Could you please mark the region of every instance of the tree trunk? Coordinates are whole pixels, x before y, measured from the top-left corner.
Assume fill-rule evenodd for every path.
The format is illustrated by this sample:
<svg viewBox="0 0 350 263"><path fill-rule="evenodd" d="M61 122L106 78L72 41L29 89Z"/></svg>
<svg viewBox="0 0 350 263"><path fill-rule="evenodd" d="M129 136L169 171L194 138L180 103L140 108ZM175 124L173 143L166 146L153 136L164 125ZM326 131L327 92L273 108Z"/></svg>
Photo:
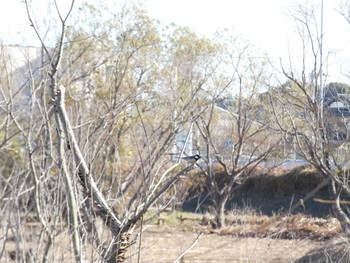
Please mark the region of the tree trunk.
<svg viewBox="0 0 350 263"><path fill-rule="evenodd" d="M340 196L341 190L337 189L336 184L334 180L332 180L331 183L330 187L331 193L331 198L334 199L334 203L332 205L332 210L334 215L340 223L341 224L342 232L345 234L350 234L350 222L349 218L346 214L342 209L340 205Z"/></svg>
<svg viewBox="0 0 350 263"><path fill-rule="evenodd" d="M117 263L124 263L125 261L125 256L128 248L130 244L130 234L127 232L125 232L120 235L120 239L117 256Z"/></svg>
<svg viewBox="0 0 350 263"><path fill-rule="evenodd" d="M111 263L117 263L118 246L118 240L117 242L114 238L112 241L113 242L110 246L110 250L104 257L104 262Z"/></svg>
<svg viewBox="0 0 350 263"><path fill-rule="evenodd" d="M127 250L130 246L130 237L133 231L135 226L134 225L132 226L126 227L120 230L113 233L113 237L109 246L105 251L104 262L111 263L124 263L126 259L126 256Z"/></svg>
<svg viewBox="0 0 350 263"><path fill-rule="evenodd" d="M219 195L215 202L215 213L216 213L214 222L213 223L213 228L221 228L225 226L225 206L227 202L228 198L228 196L226 195Z"/></svg>

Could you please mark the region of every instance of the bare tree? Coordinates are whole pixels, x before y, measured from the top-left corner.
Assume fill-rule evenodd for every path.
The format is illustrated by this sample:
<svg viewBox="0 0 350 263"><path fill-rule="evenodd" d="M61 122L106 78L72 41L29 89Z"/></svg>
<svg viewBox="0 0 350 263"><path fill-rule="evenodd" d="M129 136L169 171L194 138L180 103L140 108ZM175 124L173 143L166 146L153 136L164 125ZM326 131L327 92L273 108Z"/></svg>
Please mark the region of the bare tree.
<svg viewBox="0 0 350 263"><path fill-rule="evenodd" d="M295 19L302 44L301 48L302 52L301 66L300 75L295 68L292 68L293 61L290 61L290 68L286 68L283 63L281 63L284 76L289 80L286 84L277 89L273 89L271 102L274 107L274 112L278 125L285 135L286 141L290 142L292 148L301 156L314 166L325 179L330 181L330 192L334 202L332 206L335 217L340 221L344 232L348 234L350 221L345 211L341 206L339 202L341 194L347 195L350 193L347 181L347 176L340 165L339 155L336 154L339 148L345 141L334 140L334 132L331 124L335 121L328 110L328 106L324 96L325 91L322 68L325 66L326 59L322 56L322 44L323 32L318 31L318 25L316 16L315 16L317 9L300 6L292 13L293 18ZM337 121L347 121L340 117ZM345 127L347 127L347 123L343 123Z"/></svg>
<svg viewBox="0 0 350 263"><path fill-rule="evenodd" d="M261 116L262 106L258 94L264 83L266 74L263 59L261 63L257 62L253 52L248 46L241 46L238 40L229 39L230 46L226 46L226 54L223 60L232 73L224 78L216 77L214 84L216 93L212 93L210 106L205 113L200 117L196 123L204 142L205 161L208 167L204 171L206 178L206 187L211 197L215 218L214 226L219 228L225 226L225 213L227 203L233 195L235 191L249 176L254 169L271 154L278 143L278 133L272 128L271 121ZM235 95L223 100L223 96L230 93ZM219 106L220 102L224 105ZM217 165L213 165L214 161Z"/></svg>
<svg viewBox="0 0 350 263"><path fill-rule="evenodd" d="M42 230L40 239L45 246L36 251L36 260L47 261L58 259L54 252L59 237L63 237L67 228L75 262L100 259L106 262L124 262L127 249L132 243L130 236L151 206L157 204L156 215L169 203L160 201L160 197L166 194L180 176L192 169L193 164L170 163L169 153L176 135L185 124L192 120L193 104L200 105L199 92L208 78L209 73L200 70L200 65L205 65L210 55L201 57L201 41L191 32L184 32L190 41L183 42L182 50L176 50L178 38L163 41L156 25L140 8L132 7L132 12L126 8L120 16L121 28L111 22L105 31L96 30L93 35L90 31L69 29L67 25L75 3L71 1L70 7L65 15L54 1L60 30L54 46L43 37L35 20L30 4L26 2L29 21L41 43L43 54L39 69L34 69L29 65L30 77L24 88L29 96L20 116L27 121L20 120L14 113L13 109L9 108L7 121L13 123L14 135L18 134L24 139L26 178L30 178L29 189L36 214ZM172 44L167 50L163 50L165 41ZM182 65L189 56L192 64ZM172 36L178 36L176 30L185 30L176 28ZM12 138L12 133L6 133L7 138ZM194 51L190 45L194 45L199 48ZM110 37L106 32L114 32ZM4 107L14 106L4 103ZM9 127L5 121L3 127ZM4 145L10 140L6 138ZM179 69L176 74L174 67Z"/></svg>

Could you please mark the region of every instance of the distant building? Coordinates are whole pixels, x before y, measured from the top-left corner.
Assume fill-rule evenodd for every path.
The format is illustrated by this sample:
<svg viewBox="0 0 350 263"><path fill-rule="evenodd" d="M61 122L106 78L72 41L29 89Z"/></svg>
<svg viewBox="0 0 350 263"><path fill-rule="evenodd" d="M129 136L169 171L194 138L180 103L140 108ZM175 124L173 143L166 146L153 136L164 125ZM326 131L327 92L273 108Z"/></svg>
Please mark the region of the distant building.
<svg viewBox="0 0 350 263"><path fill-rule="evenodd" d="M349 136L350 114L350 86L342 83L329 83L325 88L324 106L324 110L326 121L326 125L328 129L328 133L331 140L336 141L342 141L350 139Z"/></svg>
<svg viewBox="0 0 350 263"><path fill-rule="evenodd" d="M2 46L0 49L0 53L1 81L8 80L8 82L1 83L3 90L8 90L11 88L12 95L17 97L14 103L16 103L15 108L22 107L31 95L30 89L30 85L41 80L44 73L42 71L44 64L48 62L47 56L43 52L42 48L38 47L9 46L8 46ZM10 87L5 88L8 84Z"/></svg>
<svg viewBox="0 0 350 263"><path fill-rule="evenodd" d="M2 67L6 67L12 78L18 80L20 84L27 83L29 79L33 76L37 76L44 64L48 62L47 56L44 53L41 47L34 47L12 46L1 46L0 51L1 61Z"/></svg>
<svg viewBox="0 0 350 263"><path fill-rule="evenodd" d="M215 147L220 153L224 158L229 158L232 152L233 144L233 131L234 121L233 114L228 110L222 107L222 104L218 104L221 106L214 106L213 112L212 122L211 126L214 127L210 135L213 144L215 142ZM206 154L206 144L203 137L200 132L197 126L193 124L186 126L175 136L174 144L171 151L172 161L175 162L177 161L179 157L191 156L197 154L203 155Z"/></svg>

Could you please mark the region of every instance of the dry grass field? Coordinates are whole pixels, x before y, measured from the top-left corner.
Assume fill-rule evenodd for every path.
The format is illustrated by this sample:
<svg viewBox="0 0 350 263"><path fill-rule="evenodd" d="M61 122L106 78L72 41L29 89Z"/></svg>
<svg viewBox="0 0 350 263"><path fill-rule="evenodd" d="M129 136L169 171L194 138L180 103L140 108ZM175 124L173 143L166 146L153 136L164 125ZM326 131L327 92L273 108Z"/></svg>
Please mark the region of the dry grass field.
<svg viewBox="0 0 350 263"><path fill-rule="evenodd" d="M302 197L319 182L310 174L289 174L285 177L277 175L276 176L258 177L253 181L248 181L241 191L236 193L235 198L243 200L249 194L249 205L234 208L226 215L226 226L219 230L213 229L211 223L214 217L210 214L205 214L185 212L165 212L141 229L136 229L132 238L133 243L128 249L126 263L132 263L204 262L222 263L231 262L248 263L282 263L286 262L305 263L324 263L329 262L350 263L350 245L347 240L340 232L340 223L330 216L327 205L315 203L311 198L294 214L288 213L288 209L291 205L291 200L298 200L298 195ZM37 256L43 248L43 239L39 223L30 221L26 224L21 224L19 229L12 229L5 240L4 233L0 233L0 246L3 252L0 258L0 263L15 262L38 262L42 261ZM56 237L54 247L49 254L50 262L72 262L71 242L68 236L67 227L62 226L63 231ZM91 247L87 253L87 262L99 262L96 250ZM320 191L315 197L326 198L326 192ZM20 251L24 255L19 255L16 251Z"/></svg>
<svg viewBox="0 0 350 263"><path fill-rule="evenodd" d="M271 217L256 215L229 215L228 226L221 230L213 230L210 225L205 225L209 216L203 216L187 214L174 214L162 215L162 225L151 225L141 234L141 245L139 236L134 246L130 249L128 263L136 263L140 257L140 262L174 262L177 258L179 262L240 262L262 263L267 262L294 262L308 253L322 248L340 239L338 223L333 219L318 219L300 215L283 217L279 216ZM182 258L178 256L187 251Z"/></svg>
<svg viewBox="0 0 350 263"><path fill-rule="evenodd" d="M292 240L265 238L239 238L231 235L203 234L188 253L183 256L179 262L222 262L248 262L291 262L303 256L308 252L323 246L324 242L313 241L309 239L299 240ZM194 240L198 237L198 233L194 232L185 232L174 229L155 229L153 227L143 234L142 241L142 248L140 258L140 262L174 262L175 259L190 247ZM134 255L128 259L128 262L137 262L138 255L137 250L133 249L129 252Z"/></svg>
<svg viewBox="0 0 350 263"><path fill-rule="evenodd" d="M190 262L212 262L216 263L233 262L261 263L290 262L306 263L313 262L350 262L350 261L317 261L315 258L324 258L324 252L320 255L314 253L311 261L307 258L297 261L310 252L321 250L325 247L331 248L329 253L335 253L337 257L345 255L350 246L345 242L341 243L341 247L331 245L342 239L339 224L334 218L321 219L299 214L287 216L280 215L272 216L261 215L253 213L232 213L227 216L227 226L219 230L213 229L210 224L211 218L209 214L204 215L180 212L171 212L162 214L150 224L144 227L142 233L137 228L132 239L134 243L129 248L127 256L127 263L141 262L145 263ZM1 258L0 262L38 262L35 256L40 240L36 240L40 229L38 225L24 226L20 242L15 237L0 241L6 251ZM72 262L71 244L67 232L63 232L55 239L55 249L49 253L50 262ZM88 251L88 262L98 262L96 251ZM16 244L27 248L26 255L16 255Z"/></svg>

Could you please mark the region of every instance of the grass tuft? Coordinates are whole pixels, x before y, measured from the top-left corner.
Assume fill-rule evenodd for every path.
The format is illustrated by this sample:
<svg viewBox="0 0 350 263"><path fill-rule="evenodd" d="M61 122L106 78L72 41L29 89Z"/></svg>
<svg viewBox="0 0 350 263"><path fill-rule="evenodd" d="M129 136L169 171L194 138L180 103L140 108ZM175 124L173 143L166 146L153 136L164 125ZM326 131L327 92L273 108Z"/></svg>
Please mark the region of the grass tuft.
<svg viewBox="0 0 350 263"><path fill-rule="evenodd" d="M214 233L220 235L230 235L235 237L246 238L250 237L261 238L288 239L300 240L307 239L318 241L324 241L329 240L340 235L341 229L339 222L334 218L314 218L303 214L291 215L277 215L269 216L260 214L253 210L249 211L243 211L235 210L227 215L225 228L217 229L213 229L211 226L215 216L208 214L200 214L179 212L163 213L160 216L165 225L172 227L179 226L184 230L197 231L208 233Z"/></svg>

